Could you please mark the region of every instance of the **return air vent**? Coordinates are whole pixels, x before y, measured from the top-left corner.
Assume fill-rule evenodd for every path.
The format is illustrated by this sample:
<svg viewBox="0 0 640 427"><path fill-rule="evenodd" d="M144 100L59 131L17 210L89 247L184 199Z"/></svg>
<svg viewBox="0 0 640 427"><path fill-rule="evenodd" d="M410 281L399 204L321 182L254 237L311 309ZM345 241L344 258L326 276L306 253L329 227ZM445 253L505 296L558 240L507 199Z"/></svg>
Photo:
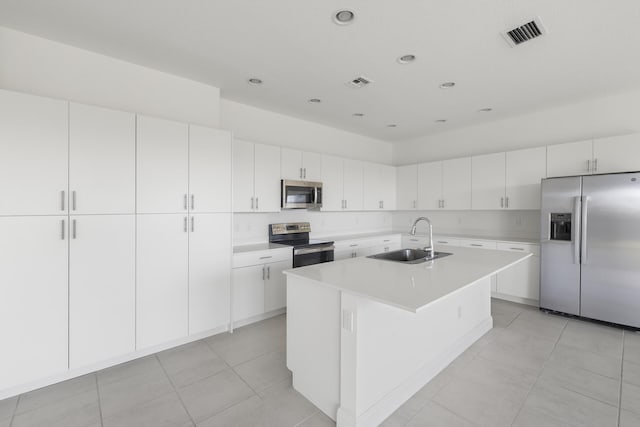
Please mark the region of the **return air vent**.
<svg viewBox="0 0 640 427"><path fill-rule="evenodd" d="M346 84L351 87L356 88L361 88L366 86L373 82L374 81L370 79L362 76L359 76L347 82Z"/></svg>
<svg viewBox="0 0 640 427"><path fill-rule="evenodd" d="M504 37L511 47L514 47L541 36L548 33L546 28L539 17L536 17L535 19L520 26L506 31L502 33Z"/></svg>

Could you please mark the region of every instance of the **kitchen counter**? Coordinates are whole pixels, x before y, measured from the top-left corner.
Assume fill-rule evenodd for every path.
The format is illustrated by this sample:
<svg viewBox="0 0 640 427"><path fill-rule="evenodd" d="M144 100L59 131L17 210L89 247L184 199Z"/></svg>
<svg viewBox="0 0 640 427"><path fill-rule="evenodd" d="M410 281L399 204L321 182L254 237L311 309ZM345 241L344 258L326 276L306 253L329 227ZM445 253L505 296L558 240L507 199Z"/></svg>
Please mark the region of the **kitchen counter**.
<svg viewBox="0 0 640 427"><path fill-rule="evenodd" d="M265 243L250 244L244 245L233 246L233 253L235 254L251 252L264 251L278 249L282 249L286 248L290 249L293 247L286 245L278 244L265 242Z"/></svg>
<svg viewBox="0 0 640 427"><path fill-rule="evenodd" d="M372 238L393 235L402 234L397 232L389 231L381 231L379 232L357 233L352 234L334 235L327 235L329 236L321 235L313 235L312 238L322 240L335 241L354 240Z"/></svg>
<svg viewBox="0 0 640 427"><path fill-rule="evenodd" d="M285 271L286 275L310 280L355 295L361 296L399 308L413 312L419 311L434 301L471 283L491 276L530 256L530 253L523 253L447 246L441 245L437 251L454 253L452 255L424 263L409 265L395 262L362 257L348 259L337 262L314 265Z"/></svg>
<svg viewBox="0 0 640 427"><path fill-rule="evenodd" d="M535 239L509 236L500 236L496 235L492 236L469 234L441 233L434 232L434 239L439 238L454 238L458 239L481 240L512 243L540 244L539 239ZM416 237L427 238L429 237L426 233L416 233ZM406 231L404 232L397 232L405 236L410 234Z"/></svg>

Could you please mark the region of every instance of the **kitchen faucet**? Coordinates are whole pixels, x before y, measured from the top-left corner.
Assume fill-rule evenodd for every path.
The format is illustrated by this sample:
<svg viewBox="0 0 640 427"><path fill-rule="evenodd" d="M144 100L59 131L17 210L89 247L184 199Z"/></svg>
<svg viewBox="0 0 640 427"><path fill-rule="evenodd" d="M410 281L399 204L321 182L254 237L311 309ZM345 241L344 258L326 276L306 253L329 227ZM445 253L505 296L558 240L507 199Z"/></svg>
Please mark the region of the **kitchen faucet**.
<svg viewBox="0 0 640 427"><path fill-rule="evenodd" d="M429 246L422 248L429 253L429 257L435 256L435 248L433 242L433 235L432 231L433 229L431 221L426 217L418 217L413 224L410 233L411 236L415 236L416 232L416 227L419 221L423 220L427 222L428 226L429 234Z"/></svg>

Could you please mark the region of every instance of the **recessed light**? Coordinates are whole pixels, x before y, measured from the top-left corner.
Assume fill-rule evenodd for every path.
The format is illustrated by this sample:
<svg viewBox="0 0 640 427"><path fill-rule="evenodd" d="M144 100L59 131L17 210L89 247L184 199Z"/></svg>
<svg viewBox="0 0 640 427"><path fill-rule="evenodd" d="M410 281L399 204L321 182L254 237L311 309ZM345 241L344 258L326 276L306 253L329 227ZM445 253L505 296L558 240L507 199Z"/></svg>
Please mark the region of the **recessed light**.
<svg viewBox="0 0 640 427"><path fill-rule="evenodd" d="M455 86L455 82L445 82L441 84L438 86L442 89L446 89L453 88Z"/></svg>
<svg viewBox="0 0 640 427"><path fill-rule="evenodd" d="M320 103L321 101L321 99L315 98L311 98L313 99L309 99L308 102L313 103Z"/></svg>
<svg viewBox="0 0 640 427"><path fill-rule="evenodd" d="M397 124L388 124L387 127L392 128L396 128L397 126Z"/></svg>
<svg viewBox="0 0 640 427"><path fill-rule="evenodd" d="M257 78L250 78L246 81L250 84L253 85L259 85L263 83L263 81L261 79Z"/></svg>
<svg viewBox="0 0 640 427"><path fill-rule="evenodd" d="M351 23L355 18L355 14L353 11L346 9L342 10L340 10L334 13L333 16L333 20L336 24L341 25L346 25Z"/></svg>
<svg viewBox="0 0 640 427"><path fill-rule="evenodd" d="M412 54L408 54L400 57L396 60L401 64L407 64L412 62L415 61L416 57L416 56Z"/></svg>
<svg viewBox="0 0 640 427"><path fill-rule="evenodd" d="M483 108L478 110L480 112L491 112L492 110L492 108Z"/></svg>
<svg viewBox="0 0 640 427"><path fill-rule="evenodd" d="M443 123L447 122L447 119L438 119L434 121L437 123Z"/></svg>
<svg viewBox="0 0 640 427"><path fill-rule="evenodd" d="M352 115L356 117L363 117L364 115L364 113L353 113Z"/></svg>

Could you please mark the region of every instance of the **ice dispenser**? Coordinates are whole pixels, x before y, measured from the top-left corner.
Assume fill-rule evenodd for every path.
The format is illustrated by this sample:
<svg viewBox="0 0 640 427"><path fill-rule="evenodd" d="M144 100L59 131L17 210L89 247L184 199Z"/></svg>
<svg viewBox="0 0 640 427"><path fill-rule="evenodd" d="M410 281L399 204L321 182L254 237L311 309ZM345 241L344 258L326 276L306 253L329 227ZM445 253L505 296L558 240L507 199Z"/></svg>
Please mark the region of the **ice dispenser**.
<svg viewBox="0 0 640 427"><path fill-rule="evenodd" d="M551 213L550 220L550 240L571 241L571 233L572 213Z"/></svg>

